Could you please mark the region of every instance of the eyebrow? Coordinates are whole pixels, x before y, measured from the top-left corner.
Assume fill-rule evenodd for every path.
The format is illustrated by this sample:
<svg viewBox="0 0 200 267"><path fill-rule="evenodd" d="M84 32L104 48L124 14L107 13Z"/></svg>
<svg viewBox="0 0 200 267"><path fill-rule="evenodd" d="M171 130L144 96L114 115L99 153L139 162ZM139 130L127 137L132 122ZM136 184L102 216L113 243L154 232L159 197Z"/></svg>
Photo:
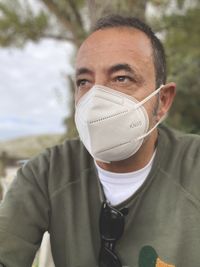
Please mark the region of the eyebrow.
<svg viewBox="0 0 200 267"><path fill-rule="evenodd" d="M108 71L110 75L111 74L115 72L123 70L130 73L135 74L136 74L135 72L129 64L125 63L121 63L114 65L110 67Z"/></svg>
<svg viewBox="0 0 200 267"><path fill-rule="evenodd" d="M109 72L111 73L116 72L122 70L124 70L128 72L134 72L130 65L126 63L121 63L114 65L109 68Z"/></svg>
<svg viewBox="0 0 200 267"><path fill-rule="evenodd" d="M76 73L76 77L82 74L92 74L93 72L89 69L84 67L82 68L77 69Z"/></svg>
<svg viewBox="0 0 200 267"><path fill-rule="evenodd" d="M120 63L115 65L114 65L109 68L108 72L110 75L118 71L121 71L122 70L131 74L138 83L143 83L144 81L144 80L143 76L135 71L131 66L132 65L130 65L126 63Z"/></svg>
<svg viewBox="0 0 200 267"><path fill-rule="evenodd" d="M122 70L135 74L135 72L131 67L129 64L125 63L121 63L114 65L109 68L108 72L111 74L118 71ZM83 74L92 74L93 72L89 69L85 67L83 67L78 69L77 68L76 75L77 76Z"/></svg>
<svg viewBox="0 0 200 267"><path fill-rule="evenodd" d="M109 75L110 75L116 72L121 71L125 71L133 75L138 81L142 82L143 80L142 76L137 73L136 72L129 64L125 63L118 63L118 64L111 66L107 71ZM82 68L78 68L76 72L75 77L76 78L80 75L85 74L92 75L95 73L92 70L86 67L80 67Z"/></svg>

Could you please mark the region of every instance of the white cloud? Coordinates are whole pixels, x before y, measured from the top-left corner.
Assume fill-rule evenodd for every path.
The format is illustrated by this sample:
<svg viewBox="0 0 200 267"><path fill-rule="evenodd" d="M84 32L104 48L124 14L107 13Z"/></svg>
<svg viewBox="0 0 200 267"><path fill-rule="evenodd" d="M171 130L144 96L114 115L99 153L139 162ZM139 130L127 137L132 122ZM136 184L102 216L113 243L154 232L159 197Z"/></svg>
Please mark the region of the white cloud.
<svg viewBox="0 0 200 267"><path fill-rule="evenodd" d="M71 45L67 43L63 43L49 40L45 40L38 44L28 43L23 50L14 49L10 50L6 49L0 49L0 75L1 79L0 88L0 139L11 138L21 135L50 132L59 132L63 131L62 121L68 112L67 107L68 100L67 83L62 74L63 73L69 74L73 72L72 68L69 63L70 58L73 54L73 49ZM58 93L60 99L58 102ZM32 121L35 122L33 127Z"/></svg>

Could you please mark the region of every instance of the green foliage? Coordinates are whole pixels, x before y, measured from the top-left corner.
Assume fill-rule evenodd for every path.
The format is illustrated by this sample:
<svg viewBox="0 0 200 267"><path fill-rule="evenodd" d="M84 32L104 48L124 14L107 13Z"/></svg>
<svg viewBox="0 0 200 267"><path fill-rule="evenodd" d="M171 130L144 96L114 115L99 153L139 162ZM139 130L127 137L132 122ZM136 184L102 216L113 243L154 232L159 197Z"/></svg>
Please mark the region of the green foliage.
<svg viewBox="0 0 200 267"><path fill-rule="evenodd" d="M200 100L200 77L199 73L200 67L200 45L199 47L200 39L200 6L196 6L187 10L181 14L175 14L165 17L163 21L167 30L165 38L165 45L167 53L169 69L169 80L177 82L177 96L171 111L171 115L169 120L169 124L177 128L190 132L200 133L200 118L199 114Z"/></svg>
<svg viewBox="0 0 200 267"><path fill-rule="evenodd" d="M131 14L144 19L145 17L145 11L147 0L128 0L120 1L122 0L104 1L102 4L102 0L39 0L37 1L43 5L43 9L37 12L33 12L28 0L1 0L0 5L0 45L5 47L12 46L22 47L25 43L27 41L31 40L36 42L43 38L50 38L69 41L73 43L76 48L78 48L80 44L86 36L95 20L99 17L113 12ZM77 134L74 123L73 116L74 110L71 104L70 107L71 113L70 117L65 119L64 123L67 124L67 138ZM72 92L73 88L70 78L70 91Z"/></svg>
<svg viewBox="0 0 200 267"><path fill-rule="evenodd" d="M1 1L0 6L0 45L4 47L11 46L22 47L27 40L38 41L41 37L48 25L48 15L43 11L41 11L36 15L27 3L23 5L17 0L8 0L4 1Z"/></svg>
<svg viewBox="0 0 200 267"><path fill-rule="evenodd" d="M2 178L0 176L0 203L3 197L3 189L1 184L1 180Z"/></svg>

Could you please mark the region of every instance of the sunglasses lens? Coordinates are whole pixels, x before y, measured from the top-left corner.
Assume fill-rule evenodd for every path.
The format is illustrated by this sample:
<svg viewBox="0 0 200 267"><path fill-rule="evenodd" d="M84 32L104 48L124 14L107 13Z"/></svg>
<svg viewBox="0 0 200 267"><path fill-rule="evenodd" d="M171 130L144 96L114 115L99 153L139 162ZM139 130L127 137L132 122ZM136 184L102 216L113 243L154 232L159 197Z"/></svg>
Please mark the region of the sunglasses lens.
<svg viewBox="0 0 200 267"><path fill-rule="evenodd" d="M124 218L123 214L118 211L114 209L110 209L110 207L107 206L103 207L101 211L100 222L100 232L103 240L113 240L117 241L122 235L124 230Z"/></svg>
<svg viewBox="0 0 200 267"><path fill-rule="evenodd" d="M118 210L113 207L109 206L109 204L105 202L104 202L102 206L101 212L100 215L100 221L99 225L101 237L101 247L99 255L99 267L122 267L121 261L120 260L115 252L115 247L116 243L121 237L123 235L125 222L125 218L124 218L128 213L128 209L126 208L119 210Z"/></svg>
<svg viewBox="0 0 200 267"><path fill-rule="evenodd" d="M104 247L102 247L101 251L100 249L99 260L99 267L122 267L121 263L119 259L116 254L112 251Z"/></svg>

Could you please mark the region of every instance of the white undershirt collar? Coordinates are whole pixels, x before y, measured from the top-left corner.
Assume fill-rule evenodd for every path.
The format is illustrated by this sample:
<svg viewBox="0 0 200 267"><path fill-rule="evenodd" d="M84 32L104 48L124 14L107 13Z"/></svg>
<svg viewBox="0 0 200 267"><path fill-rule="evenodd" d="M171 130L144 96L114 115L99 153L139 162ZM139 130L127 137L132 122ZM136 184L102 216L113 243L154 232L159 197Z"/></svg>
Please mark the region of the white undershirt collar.
<svg viewBox="0 0 200 267"><path fill-rule="evenodd" d="M153 161L155 157L156 151L155 151L147 165L141 169L133 172L123 173L118 173L110 172L105 170L100 167L95 163L100 181L103 187L104 192L107 199L107 201L109 201L111 205L117 205L129 198L129 197L135 193L144 182L146 179L152 167Z"/></svg>

